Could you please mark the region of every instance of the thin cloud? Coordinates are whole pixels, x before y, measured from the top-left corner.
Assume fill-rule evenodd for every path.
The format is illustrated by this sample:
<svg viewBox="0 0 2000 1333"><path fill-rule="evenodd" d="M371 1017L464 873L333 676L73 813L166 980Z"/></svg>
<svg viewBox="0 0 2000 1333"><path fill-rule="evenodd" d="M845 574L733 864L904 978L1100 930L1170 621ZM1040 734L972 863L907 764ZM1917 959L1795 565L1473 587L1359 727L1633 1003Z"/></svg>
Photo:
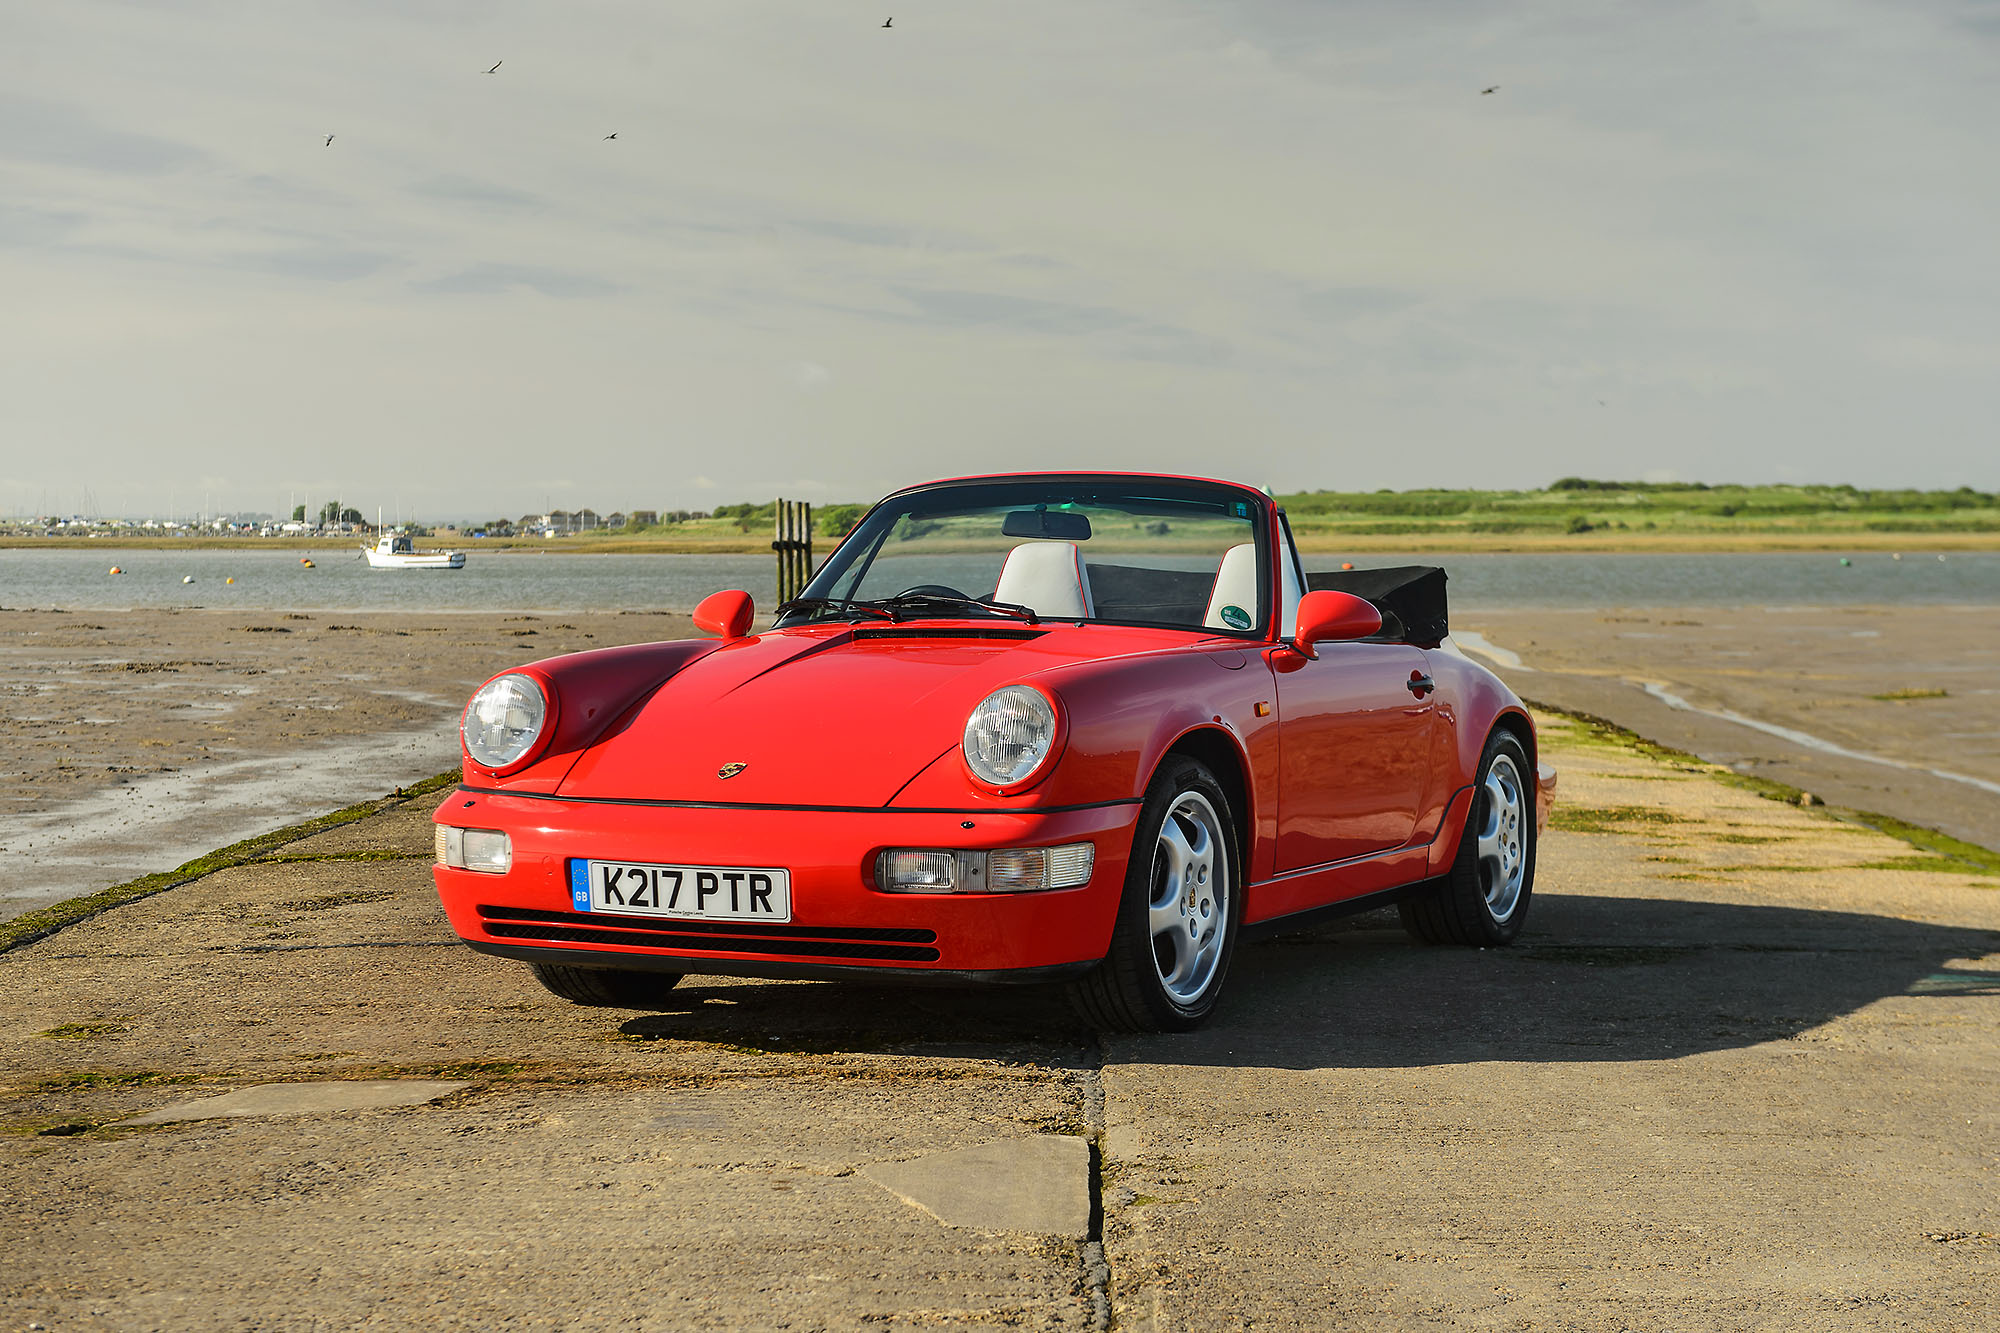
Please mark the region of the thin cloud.
<svg viewBox="0 0 2000 1333"><path fill-rule="evenodd" d="M523 287L557 300L584 300L608 297L621 290L619 284L585 273L531 265L486 263L459 270L454 273L409 283L410 290L427 295L497 295Z"/></svg>

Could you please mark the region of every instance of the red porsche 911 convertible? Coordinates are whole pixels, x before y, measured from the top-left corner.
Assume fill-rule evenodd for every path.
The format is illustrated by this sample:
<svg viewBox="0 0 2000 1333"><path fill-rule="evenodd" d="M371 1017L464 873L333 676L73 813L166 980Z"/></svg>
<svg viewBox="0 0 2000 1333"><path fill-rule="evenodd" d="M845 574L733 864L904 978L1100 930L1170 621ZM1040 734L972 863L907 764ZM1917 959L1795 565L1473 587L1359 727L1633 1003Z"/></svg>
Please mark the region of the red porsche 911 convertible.
<svg viewBox="0 0 2000 1333"><path fill-rule="evenodd" d="M1226 482L1162 476L1068 473L967 478L913 487L876 504L761 634L747 593L715 593L694 618L713 637L612 648L547 659L493 677L463 713L464 781L438 811L436 882L453 928L476 950L527 961L547 988L576 1002L645 1008L685 974L971 983L1064 982L1089 1020L1122 1030L1186 1030L1213 1011L1239 939L1395 901L1412 934L1429 943L1504 945L1523 928L1554 774L1538 765L1535 729L1515 694L1449 645L1443 570L1419 567L1306 575L1282 510L1262 491Z"/></svg>

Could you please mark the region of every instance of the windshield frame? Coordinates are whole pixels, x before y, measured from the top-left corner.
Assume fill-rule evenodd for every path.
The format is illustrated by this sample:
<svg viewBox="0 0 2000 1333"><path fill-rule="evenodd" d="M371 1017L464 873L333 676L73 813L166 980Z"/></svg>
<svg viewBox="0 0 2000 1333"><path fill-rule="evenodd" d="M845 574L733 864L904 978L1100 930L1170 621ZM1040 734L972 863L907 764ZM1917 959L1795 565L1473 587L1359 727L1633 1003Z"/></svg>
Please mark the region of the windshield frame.
<svg viewBox="0 0 2000 1333"><path fill-rule="evenodd" d="M1157 621L1096 617L1076 622L1067 617L1042 617L1040 622L1168 629L1200 636L1263 642L1271 639L1276 601L1273 574L1271 500L1264 492L1236 482L1136 473L1062 472L979 476L928 483L895 491L873 505L839 542L800 592L800 599L821 598L836 604L858 587L886 543L897 517L911 509L911 498L936 493L947 507L1029 506L1050 501L1049 488L1058 488L1068 499L1079 500L1094 494L1248 503L1249 525L1257 554L1258 587L1256 618L1245 630ZM791 611L780 617L774 629L845 621L825 606L816 611ZM1002 617L969 610L957 615L922 613L908 619L964 619L984 622ZM984 495L946 498L956 491L985 491Z"/></svg>

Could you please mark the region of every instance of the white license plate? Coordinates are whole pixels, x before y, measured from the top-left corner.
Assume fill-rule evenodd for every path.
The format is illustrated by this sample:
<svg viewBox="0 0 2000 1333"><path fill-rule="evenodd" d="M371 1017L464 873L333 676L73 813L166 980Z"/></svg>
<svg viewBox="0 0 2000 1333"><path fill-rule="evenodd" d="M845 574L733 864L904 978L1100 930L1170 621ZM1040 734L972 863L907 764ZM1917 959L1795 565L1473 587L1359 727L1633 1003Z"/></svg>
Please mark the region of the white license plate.
<svg viewBox="0 0 2000 1333"><path fill-rule="evenodd" d="M574 910L585 912L735 921L788 922L791 918L788 871L776 868L721 867L576 859L570 862L570 884Z"/></svg>

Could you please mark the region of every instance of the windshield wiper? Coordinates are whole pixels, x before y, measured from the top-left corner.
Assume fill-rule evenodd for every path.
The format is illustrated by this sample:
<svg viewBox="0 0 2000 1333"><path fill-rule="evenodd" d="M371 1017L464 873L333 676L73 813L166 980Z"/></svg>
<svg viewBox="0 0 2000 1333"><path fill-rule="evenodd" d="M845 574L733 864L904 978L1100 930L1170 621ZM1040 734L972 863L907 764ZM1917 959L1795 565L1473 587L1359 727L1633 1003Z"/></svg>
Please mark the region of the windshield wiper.
<svg viewBox="0 0 2000 1333"><path fill-rule="evenodd" d="M878 603L862 600L819 597L800 597L784 602L776 608L775 617L781 619L794 611L803 612L834 610L848 610L865 613L895 623L898 618L893 611Z"/></svg>
<svg viewBox="0 0 2000 1333"><path fill-rule="evenodd" d="M1020 604L984 600L965 596L925 592L913 592L900 594L880 601L877 605L895 610L931 608L948 608L970 607L993 613L1022 619L1031 624L1039 624L1040 617L1032 608Z"/></svg>

